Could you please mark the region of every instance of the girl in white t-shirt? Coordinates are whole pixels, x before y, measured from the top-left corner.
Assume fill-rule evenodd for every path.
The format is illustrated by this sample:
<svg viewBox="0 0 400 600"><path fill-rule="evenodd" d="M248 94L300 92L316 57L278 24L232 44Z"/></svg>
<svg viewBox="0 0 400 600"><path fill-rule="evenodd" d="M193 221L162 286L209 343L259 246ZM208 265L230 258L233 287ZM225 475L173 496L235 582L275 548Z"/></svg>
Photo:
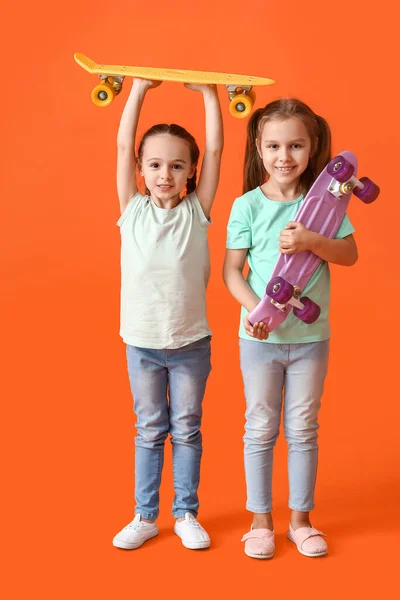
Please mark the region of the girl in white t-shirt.
<svg viewBox="0 0 400 600"><path fill-rule="evenodd" d="M114 547L134 549L159 533L155 522L159 512L159 490L162 472L165 440L170 433L173 452L173 470L175 495L172 512L176 520L174 529L185 547L192 549L207 548L210 544L209 536L196 519L199 505L197 491L199 483L202 448L201 425L201 406L210 369L210 334L206 314L206 290L209 274L209 259L207 237L210 213L218 184L223 143L222 121L216 86L185 84L188 89L201 91L204 100L206 119L206 145L198 184L196 184L199 149L193 137L181 126L162 124L154 126L145 133L135 156L135 138L139 114L147 91L161 83L136 78L121 119L117 142L118 147L117 184L121 213L118 223L121 233L121 335L127 345L128 370L137 421L135 464L135 519L113 538ZM146 187L145 196L138 191L136 173L137 167L144 179Z"/></svg>

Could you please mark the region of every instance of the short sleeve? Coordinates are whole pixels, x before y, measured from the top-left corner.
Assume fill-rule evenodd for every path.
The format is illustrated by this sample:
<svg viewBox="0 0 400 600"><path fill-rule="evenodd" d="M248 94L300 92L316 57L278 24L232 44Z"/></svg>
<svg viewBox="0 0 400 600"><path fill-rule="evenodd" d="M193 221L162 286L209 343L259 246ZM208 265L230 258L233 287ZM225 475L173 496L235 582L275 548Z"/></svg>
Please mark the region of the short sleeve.
<svg viewBox="0 0 400 600"><path fill-rule="evenodd" d="M186 198L194 208L196 210L199 217L201 223L203 227L208 228L208 226L212 223L211 218L208 219L204 213L203 209L199 200L196 193L192 191L191 195L190 193Z"/></svg>
<svg viewBox="0 0 400 600"><path fill-rule="evenodd" d="M348 217L346 213L337 233L336 234L335 238L337 239L341 239L347 236L353 234L355 230Z"/></svg>
<svg viewBox="0 0 400 600"><path fill-rule="evenodd" d="M132 212L133 209L137 201L145 197L138 191L131 199L125 208L118 221L117 222L117 226L121 227L124 222Z"/></svg>
<svg viewBox="0 0 400 600"><path fill-rule="evenodd" d="M227 227L227 236L226 247L229 249L237 249L250 248L252 243L251 226L249 207L244 204L241 198L239 198L233 203Z"/></svg>

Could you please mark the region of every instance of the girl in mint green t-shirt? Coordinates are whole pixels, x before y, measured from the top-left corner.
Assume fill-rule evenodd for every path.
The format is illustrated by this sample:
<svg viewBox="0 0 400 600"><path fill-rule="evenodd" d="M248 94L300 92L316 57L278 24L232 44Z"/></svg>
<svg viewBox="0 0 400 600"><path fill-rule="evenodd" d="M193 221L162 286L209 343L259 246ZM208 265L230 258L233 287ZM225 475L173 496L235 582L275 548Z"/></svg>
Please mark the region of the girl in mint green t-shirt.
<svg viewBox="0 0 400 600"><path fill-rule="evenodd" d="M292 99L280 99L255 112L249 121L245 163L244 195L234 201L228 225L227 248L224 269L224 280L229 290L243 307L240 330L240 359L246 398L246 418L244 449L247 492L247 509L254 513L250 531L243 536L246 554L254 558L267 559L274 555L274 531L272 515L272 475L273 449L279 433L283 390L285 399L283 412L285 436L288 443L288 462L291 517L288 536L302 554L312 557L326 555L327 546L322 533L311 525L309 513L314 507L314 491L317 471L318 445L317 441L318 413L328 362L330 332L328 319L329 299L329 262L351 266L357 261L357 249L350 220L345 217L335 239L330 239L309 230L294 219L307 191L331 158L331 137L328 123L302 102ZM321 315L314 324L308 325L291 314L270 336L265 323L250 324L247 316L258 304L280 253L290 254L311 250L323 260L304 291L321 306ZM247 280L242 276L246 258L250 267Z"/></svg>

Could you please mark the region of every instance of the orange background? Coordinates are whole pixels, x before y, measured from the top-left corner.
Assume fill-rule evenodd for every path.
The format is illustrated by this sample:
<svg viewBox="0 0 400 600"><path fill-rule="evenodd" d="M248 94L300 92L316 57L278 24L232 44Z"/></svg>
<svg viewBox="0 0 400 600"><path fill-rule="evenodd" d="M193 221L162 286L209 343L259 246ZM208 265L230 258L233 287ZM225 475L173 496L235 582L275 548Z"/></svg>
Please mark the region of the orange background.
<svg viewBox="0 0 400 600"><path fill-rule="evenodd" d="M2 73L2 138L1 333L3 456L2 596L3 600L37 598L110 598L261 597L385 597L394 581L394 556L398 555L399 429L397 362L400 331L397 305L399 261L398 122L398 34L393 1L325 3L318 1L187 2L183 0L115 1L74 0L61 4L42 0L9 3L2 21L2 61L12 60ZM332 341L330 367L321 411L320 462L314 523L329 534L330 555L314 561L301 556L285 537L289 514L287 503L286 446L281 435L275 455L274 498L277 551L273 561L256 561L245 557L240 537L251 525L246 510L242 450L244 403L238 360L237 332L239 309L221 279L226 226L232 201L241 191L246 122L230 117L224 89L219 88L225 127L223 168L210 231L212 273L208 296L210 321L213 332L213 370L204 404L204 457L202 469L200 520L212 535L212 548L204 552L187 551L173 533L170 443L167 447L161 494L160 536L135 552L116 551L110 540L132 518L134 421L123 344L119 338L119 237L115 172L117 127L131 81L110 108L100 109L91 104L90 93L98 79L81 70L72 58L76 50L102 62L234 72L275 78L274 87L258 88L256 108L281 95L299 97L327 119L333 131L333 152L349 148L359 156L359 175L368 175L382 187L379 200L368 207L353 197L348 213L355 226L360 258L354 268L332 267ZM174 121L188 128L204 147L204 121L202 97L178 84L167 83L147 95L138 135L155 122Z"/></svg>

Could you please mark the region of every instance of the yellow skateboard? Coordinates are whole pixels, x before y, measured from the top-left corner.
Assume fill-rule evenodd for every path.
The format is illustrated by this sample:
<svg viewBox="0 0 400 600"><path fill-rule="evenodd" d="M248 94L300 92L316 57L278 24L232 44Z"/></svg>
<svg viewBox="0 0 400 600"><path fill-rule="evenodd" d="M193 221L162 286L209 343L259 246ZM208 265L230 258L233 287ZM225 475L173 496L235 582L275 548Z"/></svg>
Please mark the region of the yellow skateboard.
<svg viewBox="0 0 400 600"><path fill-rule="evenodd" d="M227 89L230 102L229 108L230 112L234 117L241 118L247 117L250 113L255 100L255 94L251 87L259 85L272 85L274 80L260 77L210 72L144 67L109 65L98 64L83 54L75 53L74 58L79 65L90 73L96 74L102 79L102 83L96 86L92 92L92 101L98 106L108 106L114 99L116 95L120 93L125 76L129 76L153 80L172 81L187 83L210 84L224 84Z"/></svg>

